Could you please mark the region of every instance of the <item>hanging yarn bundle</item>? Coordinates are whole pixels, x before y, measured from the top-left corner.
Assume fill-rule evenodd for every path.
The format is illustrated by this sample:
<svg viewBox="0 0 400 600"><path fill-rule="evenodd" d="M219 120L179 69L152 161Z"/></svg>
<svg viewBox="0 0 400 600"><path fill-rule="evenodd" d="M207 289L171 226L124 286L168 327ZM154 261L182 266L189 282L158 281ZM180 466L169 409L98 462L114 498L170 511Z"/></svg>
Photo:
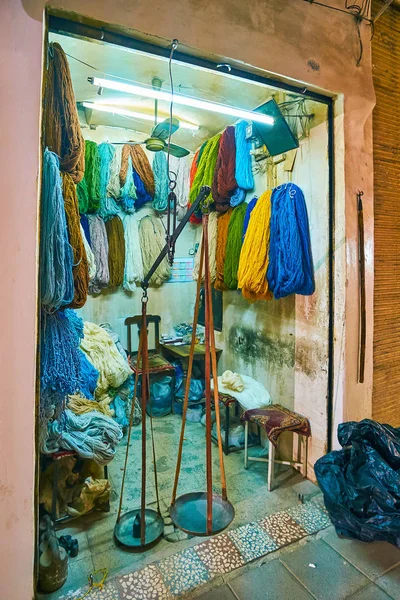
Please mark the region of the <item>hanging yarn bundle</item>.
<svg viewBox="0 0 400 600"><path fill-rule="evenodd" d="M102 401L110 388L118 388L131 376L132 372L128 364L117 350L116 346L109 333L99 326L93 323L85 322L83 331L85 336L81 342L81 348L86 355L88 359L99 372L99 376L95 393L95 397L98 401ZM110 397L108 403L113 399Z"/></svg>
<svg viewBox="0 0 400 600"><path fill-rule="evenodd" d="M99 373L95 367L91 364L86 355L81 349L79 349L80 363L80 368L79 389L80 393L87 399L93 399L94 394L97 384Z"/></svg>
<svg viewBox="0 0 400 600"><path fill-rule="evenodd" d="M96 213L100 207L101 192L100 185L100 158L97 144L89 140L85 140L85 172L83 180L77 185L77 190L79 205L79 209L81 213Z"/></svg>
<svg viewBox="0 0 400 600"><path fill-rule="evenodd" d="M189 203L192 204L196 199L202 186L212 186L215 168L218 156L220 138L222 134L218 134L211 138L205 144L203 149L200 149L197 168L191 189L189 195ZM197 214L190 219L191 222L199 222L199 215Z"/></svg>
<svg viewBox="0 0 400 600"><path fill-rule="evenodd" d="M186 158L178 158L170 155L170 170L175 176L176 186L174 190L177 198L177 205L176 212L178 221L182 220L187 211L187 207L189 195L190 177L189 166Z"/></svg>
<svg viewBox="0 0 400 600"><path fill-rule="evenodd" d="M91 245L90 233L89 222L88 217L84 214L80 214L80 222L85 234L86 239L89 245Z"/></svg>
<svg viewBox="0 0 400 600"><path fill-rule="evenodd" d="M243 232L242 236L244 241L245 236L247 231L250 218L251 214L253 210L256 205L258 199L257 197L253 197L253 198L247 205L243 226Z"/></svg>
<svg viewBox="0 0 400 600"><path fill-rule="evenodd" d="M108 255L109 277L109 287L117 287L122 285L124 277L125 257L125 248L124 229L120 217L116 216L107 221L105 224L108 242Z"/></svg>
<svg viewBox="0 0 400 600"><path fill-rule="evenodd" d="M107 234L104 222L99 215L90 215L88 218L89 224L91 244L96 266L96 275L90 283L89 288L90 293L99 293L104 288L108 286L109 282L108 251L108 241Z"/></svg>
<svg viewBox="0 0 400 600"><path fill-rule="evenodd" d="M44 145L59 157L61 170L70 174L75 183L79 183L83 177L85 168L85 147L78 116L75 97L67 58L61 46L57 43L51 43L49 47L49 63L46 82L44 113Z"/></svg>
<svg viewBox="0 0 400 600"><path fill-rule="evenodd" d="M44 153L42 191L41 216L41 227L40 278L41 303L49 312L71 303L74 297L73 264L73 251L69 242L67 225L62 190L62 182L59 170L59 160L55 154L46 149Z"/></svg>
<svg viewBox="0 0 400 600"><path fill-rule="evenodd" d="M82 239L84 246L88 264L88 268L89 282L90 282L95 278L96 274L96 265L94 256L90 246L87 239L86 240L86 235L82 223L80 226Z"/></svg>
<svg viewBox="0 0 400 600"><path fill-rule="evenodd" d="M144 184L139 175L133 169L133 178L136 191L136 195L137 197L135 203L135 208L138 210L145 204L152 201L152 197L151 196L146 189Z"/></svg>
<svg viewBox="0 0 400 600"><path fill-rule="evenodd" d="M153 199L155 191L155 184L153 172L150 164L146 154L143 149L140 145L134 145L130 147L131 151L132 164L134 169L139 176L149 194Z"/></svg>
<svg viewBox="0 0 400 600"><path fill-rule="evenodd" d="M249 224L241 251L238 272L238 288L242 290L242 295L252 302L261 299L268 300L273 297L269 289L266 276L269 259L270 229L271 205L271 191L269 190L261 195L251 213Z"/></svg>
<svg viewBox="0 0 400 600"><path fill-rule="evenodd" d="M57 452L60 448L76 452L80 457L93 460L102 466L108 464L113 458L115 454L116 448L123 435L121 428L113 419L104 415L97 411L90 412L85 414L77 415L67 408L61 416L60 420L49 423L48 430L48 438L45 443L43 451L50 454Z"/></svg>
<svg viewBox="0 0 400 600"><path fill-rule="evenodd" d="M123 217L123 221L125 242L125 263L123 285L124 290L132 292L136 289L135 283L143 280L144 275L143 270L143 265L139 237L139 229L136 215L127 214Z"/></svg>
<svg viewBox="0 0 400 600"><path fill-rule="evenodd" d="M120 188L121 190L120 177L121 165L122 159L123 145L120 144L116 146L114 155L110 165L110 175L107 187L107 196L112 198L118 200L120 196Z"/></svg>
<svg viewBox="0 0 400 600"><path fill-rule="evenodd" d="M100 176L99 180L100 192L100 205L98 213L104 220L106 220L116 215L119 210L118 206L113 198L108 195L108 190L111 174L111 166L113 162L116 151L114 146L109 143L103 143L98 146L98 150L100 165Z"/></svg>
<svg viewBox="0 0 400 600"><path fill-rule="evenodd" d="M161 151L154 154L153 165L152 164L155 183L155 192L152 205L155 210L159 212L165 212L168 204L169 184L169 179L167 159L165 152Z"/></svg>
<svg viewBox="0 0 400 600"><path fill-rule="evenodd" d="M151 268L159 254L165 245L165 233L160 219L152 216L145 216L140 220L139 229L139 237L143 263L143 269L145 276ZM169 279L171 275L171 268L166 256L150 279L150 283L156 285L160 285L165 281Z"/></svg>
<svg viewBox="0 0 400 600"><path fill-rule="evenodd" d="M226 249L229 224L232 213L232 209L229 209L227 212L220 214L218 218L217 233L216 262L216 278L214 288L222 291L226 289L224 282L224 266L226 254Z"/></svg>
<svg viewBox="0 0 400 600"><path fill-rule="evenodd" d="M231 289L237 289L238 280L237 276L242 245L242 239L243 227L247 206L244 202L233 210L229 221L228 232L228 236L226 246L226 253L224 267L224 283L226 288Z"/></svg>
<svg viewBox="0 0 400 600"><path fill-rule="evenodd" d="M64 394L74 393L79 389L81 372L81 362L79 352L80 341L83 336L83 322L72 309L67 309L51 313L42 311L41 320L40 378L42 390L49 388L54 391L58 391Z"/></svg>
<svg viewBox="0 0 400 600"><path fill-rule="evenodd" d="M252 160L250 152L251 148L251 140L246 138L246 131L248 124L244 121L240 121L235 127L236 160L235 173L235 178L237 183L238 189L231 198L230 202L231 206L236 206L245 200L246 191L254 189L254 178L252 170Z"/></svg>
<svg viewBox="0 0 400 600"><path fill-rule="evenodd" d="M133 213L135 209L135 202L137 199L137 194L134 181L134 176L132 164L132 160L130 155L128 155L127 160L127 170L125 178L125 182L120 192L120 197L119 201L124 211L129 213Z"/></svg>
<svg viewBox="0 0 400 600"><path fill-rule="evenodd" d="M209 213L208 226L209 252L209 267L211 284L213 284L216 278L216 253L217 243L218 221L218 213L214 211ZM197 281L199 275L200 263L200 249L202 245L203 231L202 232L199 247L195 257L193 272L193 279ZM203 271L202 279L204 279L204 273Z"/></svg>
<svg viewBox="0 0 400 600"><path fill-rule="evenodd" d="M215 169L212 187L212 195L218 212L224 212L228 211L230 198L237 187L237 183L235 178L236 158L235 131L235 127L230 126L225 129L220 140L218 156Z"/></svg>
<svg viewBox="0 0 400 600"><path fill-rule="evenodd" d="M64 204L69 235L69 239L73 252L73 266L74 296L70 308L81 308L85 303L87 298L89 283L89 272L88 261L82 236L77 197L76 192L76 187L70 174L64 172L63 177L63 184Z"/></svg>
<svg viewBox="0 0 400 600"><path fill-rule="evenodd" d="M270 288L277 299L295 293L303 295L310 295L314 293L315 287L309 228L306 203L302 190L296 184L289 183L274 189L271 200L272 205L271 220L271 236L267 277Z"/></svg>

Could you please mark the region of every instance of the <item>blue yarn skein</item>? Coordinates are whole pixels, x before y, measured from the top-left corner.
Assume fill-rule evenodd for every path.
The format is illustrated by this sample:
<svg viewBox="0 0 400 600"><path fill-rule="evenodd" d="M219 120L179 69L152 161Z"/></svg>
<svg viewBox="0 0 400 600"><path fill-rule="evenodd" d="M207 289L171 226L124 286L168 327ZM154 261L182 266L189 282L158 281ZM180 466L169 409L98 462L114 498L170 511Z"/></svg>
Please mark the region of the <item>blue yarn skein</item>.
<svg viewBox="0 0 400 600"><path fill-rule="evenodd" d="M248 203L244 220L243 229L242 241L244 241L245 235L246 235L250 219L251 214L253 210L256 205L258 199L257 197L253 197L253 199Z"/></svg>
<svg viewBox="0 0 400 600"><path fill-rule="evenodd" d="M246 191L254 189L254 178L252 170L252 161L250 152L251 148L251 143L250 139L246 139L246 131L248 124L247 122L242 120L237 123L235 127L236 160L235 173L235 177L238 187L235 193L231 198L230 202L231 206L236 206L245 200Z"/></svg>
<svg viewBox="0 0 400 600"><path fill-rule="evenodd" d="M92 364L88 359L86 355L83 351L79 349L80 363L80 369L79 390L84 397L88 399L93 399L94 393L97 385L97 381L99 376L99 372Z"/></svg>
<svg viewBox="0 0 400 600"><path fill-rule="evenodd" d="M135 209L135 202L137 198L138 194L136 187L136 182L134 176L134 168L133 170L131 155L128 158L128 166L126 178L124 186L121 188L120 197L119 201L122 206L123 210L128 213L133 213Z"/></svg>
<svg viewBox="0 0 400 600"><path fill-rule="evenodd" d="M100 194L100 207L98 213L105 221L119 213L119 207L113 198L108 197L107 190L110 178L110 166L115 154L115 149L113 145L109 143L103 143L98 146L98 151L100 162L99 178Z"/></svg>
<svg viewBox="0 0 400 600"><path fill-rule="evenodd" d="M91 241L90 232L89 221L87 215L81 213L80 218L80 222L84 231L86 239L90 247L91 247Z"/></svg>
<svg viewBox="0 0 400 600"><path fill-rule="evenodd" d="M59 169L59 160L56 154L46 149L44 153L43 172L43 184L41 212L41 229L40 278L41 300L42 306L51 311L71 303L74 297L73 266L73 252L69 241L62 188L62 182Z"/></svg>
<svg viewBox="0 0 400 600"><path fill-rule="evenodd" d="M155 184L155 193L152 205L154 209L160 212L166 211L168 203L169 185L168 163L167 158L164 152L161 151L156 153L153 160L152 169L154 174Z"/></svg>
<svg viewBox="0 0 400 600"><path fill-rule="evenodd" d="M147 191L140 177L133 168L133 177L134 183L136 190L137 197L135 201L135 208L138 209L142 207L146 203L151 201L152 199L151 195Z"/></svg>
<svg viewBox="0 0 400 600"><path fill-rule="evenodd" d="M83 337L83 322L72 308L52 313L42 311L41 320L41 342L40 365L40 374L42 391L48 389L66 394L73 394L79 389L81 372L81 363L79 351L80 341Z"/></svg>
<svg viewBox="0 0 400 600"><path fill-rule="evenodd" d="M271 201L270 241L269 258L269 264L267 272L267 278L269 286L276 299L281 298L294 293L304 295L314 294L315 288L313 266L311 251L311 245L306 203L302 190L292 182L273 189Z"/></svg>

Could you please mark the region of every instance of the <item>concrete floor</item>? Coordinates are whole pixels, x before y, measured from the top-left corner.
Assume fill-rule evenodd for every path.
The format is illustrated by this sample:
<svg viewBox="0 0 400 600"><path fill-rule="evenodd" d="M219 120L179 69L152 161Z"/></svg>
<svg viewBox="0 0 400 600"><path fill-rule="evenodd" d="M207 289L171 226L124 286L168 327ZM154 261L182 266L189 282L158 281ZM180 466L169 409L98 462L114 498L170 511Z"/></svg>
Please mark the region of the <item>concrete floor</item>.
<svg viewBox="0 0 400 600"><path fill-rule="evenodd" d="M358 541L338 538L332 526L316 535L304 539L248 566L242 570L231 573L230 577L220 578L219 584L205 593L199 590L184 598L202 600L299 600L400 600L400 550L388 543L378 542L369 544Z"/></svg>
<svg viewBox="0 0 400 600"><path fill-rule="evenodd" d="M197 544L204 538L190 537L167 525L164 537L155 547L142 553L131 552L116 546L113 535L127 443L123 441L109 467L109 473L112 489L110 514L94 513L71 522L57 534L69 534L78 539L80 548L78 557L69 560L69 576L66 583L58 592L42 597L51 600L55 600L86 584L89 573L107 566L109 578L121 571L138 569L150 563ZM243 467L243 451L230 453L225 459L228 495L235 508L235 518L230 527L236 527L297 504L299 492L303 494L306 500L320 493L317 487L289 468L283 468L276 478L277 488L269 494L266 489L267 463L252 462L246 472ZM163 516L168 516L181 422L179 415L169 415L153 420L154 425L161 508ZM204 441L205 429L201 424L188 422L186 428L183 459L178 495L185 492L205 489L205 450ZM124 496L123 512L140 507L140 429L134 428L130 451L130 458ZM152 469L148 469L147 504L156 507ZM219 464L217 447L213 445L213 458L215 490L218 491ZM260 447L250 448L250 453L259 454ZM148 443L149 460L151 456L151 447Z"/></svg>

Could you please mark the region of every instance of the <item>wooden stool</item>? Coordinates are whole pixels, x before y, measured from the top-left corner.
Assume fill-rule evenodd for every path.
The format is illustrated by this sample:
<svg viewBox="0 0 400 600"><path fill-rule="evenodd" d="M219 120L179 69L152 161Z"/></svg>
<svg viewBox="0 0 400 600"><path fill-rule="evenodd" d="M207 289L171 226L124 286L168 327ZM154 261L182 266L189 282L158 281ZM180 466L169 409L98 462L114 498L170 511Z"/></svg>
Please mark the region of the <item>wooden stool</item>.
<svg viewBox="0 0 400 600"><path fill-rule="evenodd" d="M272 490L274 474L274 463L287 465L302 469L303 477L307 477L307 464L308 438L311 434L310 425L307 418L278 404L262 409L254 409L245 411L241 418L245 423L245 439L244 468L248 469L248 461L268 462L268 491ZM275 459L275 452L279 437L283 431L291 431L299 436L302 448L299 448L298 457L298 461L284 461ZM269 441L269 451L268 458L254 457L248 457L248 441L249 423L254 423L261 429L265 431ZM301 462L301 453L304 459Z"/></svg>

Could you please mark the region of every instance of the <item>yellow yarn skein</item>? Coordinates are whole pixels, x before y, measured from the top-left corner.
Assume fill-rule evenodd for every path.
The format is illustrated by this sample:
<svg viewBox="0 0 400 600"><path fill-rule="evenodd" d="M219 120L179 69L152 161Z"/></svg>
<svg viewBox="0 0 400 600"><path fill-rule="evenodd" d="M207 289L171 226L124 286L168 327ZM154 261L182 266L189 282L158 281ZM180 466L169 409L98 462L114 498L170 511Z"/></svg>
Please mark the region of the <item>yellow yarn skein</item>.
<svg viewBox="0 0 400 600"><path fill-rule="evenodd" d="M268 287L268 282L266 276L269 260L270 227L271 209L271 189L261 195L256 205L251 214L248 227L240 255L238 274L238 288L242 290L242 295L251 302L262 299L269 300L273 297L271 292Z"/></svg>

